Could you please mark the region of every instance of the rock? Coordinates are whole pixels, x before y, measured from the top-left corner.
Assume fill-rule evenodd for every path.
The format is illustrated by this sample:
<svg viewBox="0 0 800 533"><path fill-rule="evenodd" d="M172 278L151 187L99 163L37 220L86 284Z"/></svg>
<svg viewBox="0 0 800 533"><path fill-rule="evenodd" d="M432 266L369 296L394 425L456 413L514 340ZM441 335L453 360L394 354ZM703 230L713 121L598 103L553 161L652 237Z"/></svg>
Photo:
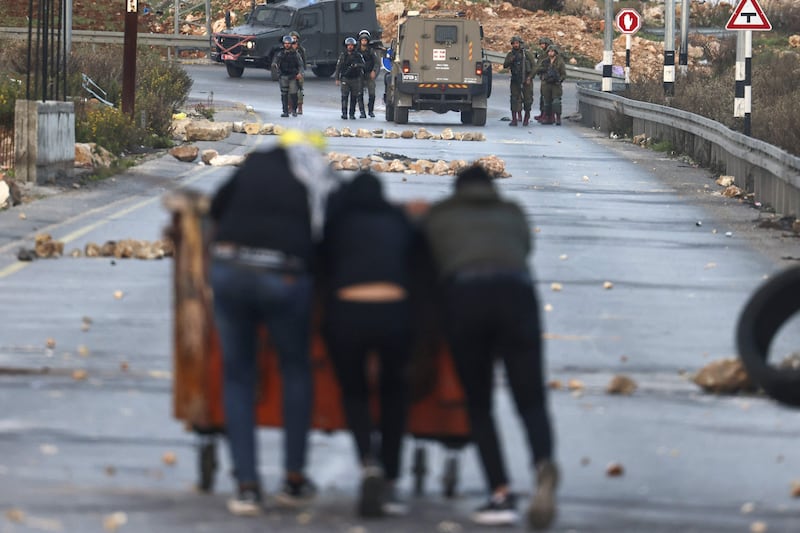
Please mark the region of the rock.
<svg viewBox="0 0 800 533"><path fill-rule="evenodd" d="M192 119L187 118L182 118L172 120L171 131L171 135L174 140L181 141L186 141L186 129L187 125L191 123Z"/></svg>
<svg viewBox="0 0 800 533"><path fill-rule="evenodd" d="M731 198L740 197L743 195L743 191L738 187L734 185L730 185L723 190L721 194L725 197Z"/></svg>
<svg viewBox="0 0 800 533"><path fill-rule="evenodd" d="M349 157L344 160L341 163L343 170L356 171L360 169L360 164L359 160L353 157Z"/></svg>
<svg viewBox="0 0 800 533"><path fill-rule="evenodd" d="M219 155L217 151L213 149L204 149L201 154L201 160L204 164L209 165L211 161Z"/></svg>
<svg viewBox="0 0 800 533"><path fill-rule="evenodd" d="M168 153L180 161L185 162L193 162L197 158L199 151L199 147L192 145L182 145L171 148Z"/></svg>
<svg viewBox="0 0 800 533"><path fill-rule="evenodd" d="M393 159L389 164L388 172L403 172L407 170L407 166L403 162L398 159Z"/></svg>
<svg viewBox="0 0 800 533"><path fill-rule="evenodd" d="M400 137L406 139L410 139L414 138L414 134L415 135L413 130L404 130L400 133Z"/></svg>
<svg viewBox="0 0 800 533"><path fill-rule="evenodd" d="M609 477L619 477L624 475L624 467L621 463L613 462L606 466L606 475Z"/></svg>
<svg viewBox="0 0 800 533"><path fill-rule="evenodd" d="M636 390L637 386L636 382L628 376L622 375L615 375L606 387L606 391L608 394L631 395Z"/></svg>
<svg viewBox="0 0 800 533"><path fill-rule="evenodd" d="M450 128L445 128L441 133L441 139L444 140L453 140L455 136L452 129Z"/></svg>
<svg viewBox="0 0 800 533"><path fill-rule="evenodd" d="M100 246L95 243L90 242L85 245L84 254L87 257L100 257Z"/></svg>
<svg viewBox="0 0 800 533"><path fill-rule="evenodd" d="M358 128L356 132L355 136L359 138L370 138L372 137L372 133L370 130L363 128Z"/></svg>
<svg viewBox="0 0 800 533"><path fill-rule="evenodd" d="M480 158L474 161L474 164L478 164L482 166L490 176L494 178L506 177L510 176L505 171L505 164L503 160L494 155L488 155Z"/></svg>
<svg viewBox="0 0 800 533"><path fill-rule="evenodd" d="M243 163L247 156L241 155L237 155L229 154L227 155L219 155L210 160L209 165L217 167L220 166L239 166Z"/></svg>
<svg viewBox="0 0 800 533"><path fill-rule="evenodd" d="M450 167L447 161L442 160L438 160L433 166L430 170L430 173L436 175L446 175L450 173Z"/></svg>
<svg viewBox="0 0 800 533"><path fill-rule="evenodd" d="M344 137L355 137L355 135L352 130L348 127L343 127L341 130L341 136Z"/></svg>
<svg viewBox="0 0 800 533"><path fill-rule="evenodd" d="M0 209L5 208L9 202L10 194L10 188L4 180L0 180Z"/></svg>
<svg viewBox="0 0 800 533"><path fill-rule="evenodd" d="M752 391L754 388L741 361L738 359L727 358L711 362L700 370L693 378L693 382L699 386L706 392L718 394L731 394L746 391Z"/></svg>
<svg viewBox="0 0 800 533"><path fill-rule="evenodd" d="M792 35L788 38L788 42L791 47L796 48L800 48L800 35L796 34Z"/></svg>
<svg viewBox="0 0 800 533"><path fill-rule="evenodd" d="M426 128L422 127L417 130L415 137L418 139L429 139L433 136Z"/></svg>
<svg viewBox="0 0 800 533"><path fill-rule="evenodd" d="M276 126L275 124L271 123L266 123L261 125L259 131L258 129L258 134L261 135L270 135L277 134L275 130Z"/></svg>
<svg viewBox="0 0 800 533"><path fill-rule="evenodd" d="M735 182L735 178L734 176L726 175L722 175L718 178L717 178L715 182L719 185L723 187L727 187L731 186Z"/></svg>
<svg viewBox="0 0 800 533"><path fill-rule="evenodd" d="M336 128L332 127L327 127L324 131L323 135L327 137L339 137L341 136L341 132Z"/></svg>
<svg viewBox="0 0 800 533"><path fill-rule="evenodd" d="M391 130L387 130L383 137L386 139L393 139L400 138L400 134L397 132Z"/></svg>
<svg viewBox="0 0 800 533"><path fill-rule="evenodd" d="M262 124L258 123L249 123L244 123L244 132L248 135L257 135L261 134Z"/></svg>
<svg viewBox="0 0 800 533"><path fill-rule="evenodd" d="M187 141L219 141L228 137L232 130L232 122L214 122L204 119L200 120L194 120L187 124L185 129Z"/></svg>

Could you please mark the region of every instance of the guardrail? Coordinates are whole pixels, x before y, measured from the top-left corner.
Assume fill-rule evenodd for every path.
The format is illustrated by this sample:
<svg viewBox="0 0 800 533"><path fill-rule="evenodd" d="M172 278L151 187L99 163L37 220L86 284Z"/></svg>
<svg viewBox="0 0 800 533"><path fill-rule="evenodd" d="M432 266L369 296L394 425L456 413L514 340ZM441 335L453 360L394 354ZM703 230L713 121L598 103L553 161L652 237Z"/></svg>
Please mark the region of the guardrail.
<svg viewBox="0 0 800 533"><path fill-rule="evenodd" d="M577 67L570 65L566 65L567 77L570 79L598 82L602 81L602 72L597 71L589 68ZM485 54L492 63L496 63L503 64L507 53L501 52L486 51Z"/></svg>
<svg viewBox="0 0 800 533"><path fill-rule="evenodd" d="M613 124L619 124L620 118L627 117L632 120L632 131L634 135L644 134L651 138L670 142L678 152L687 154L704 167L718 169L724 174L734 176L736 185L754 195L755 200L772 207L779 213L796 216L800 215L800 158L770 144L734 131L719 123L701 116L674 108L628 99L616 94L601 91L579 84L577 92L581 120L584 125L609 131Z"/></svg>
<svg viewBox="0 0 800 533"><path fill-rule="evenodd" d="M156 34L139 32L137 36L137 44L156 46L174 47L192 49L208 49L210 45L210 36L194 36L177 34ZM125 32L79 30L72 30L72 42L83 42L101 44L114 44L123 45ZM28 39L28 29L16 27L0 27L0 38L15 39Z"/></svg>

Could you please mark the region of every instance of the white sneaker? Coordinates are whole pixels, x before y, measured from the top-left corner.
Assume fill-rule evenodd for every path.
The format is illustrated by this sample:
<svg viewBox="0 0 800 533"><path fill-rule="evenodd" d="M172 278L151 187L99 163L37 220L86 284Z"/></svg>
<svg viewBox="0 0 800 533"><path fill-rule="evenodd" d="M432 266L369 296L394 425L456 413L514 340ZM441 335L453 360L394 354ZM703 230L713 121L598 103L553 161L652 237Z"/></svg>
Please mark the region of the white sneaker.
<svg viewBox="0 0 800 533"><path fill-rule="evenodd" d="M227 507L231 514L239 516L256 516L260 515L262 510L261 505L261 497L258 491L253 489L240 490L236 496L228 500Z"/></svg>

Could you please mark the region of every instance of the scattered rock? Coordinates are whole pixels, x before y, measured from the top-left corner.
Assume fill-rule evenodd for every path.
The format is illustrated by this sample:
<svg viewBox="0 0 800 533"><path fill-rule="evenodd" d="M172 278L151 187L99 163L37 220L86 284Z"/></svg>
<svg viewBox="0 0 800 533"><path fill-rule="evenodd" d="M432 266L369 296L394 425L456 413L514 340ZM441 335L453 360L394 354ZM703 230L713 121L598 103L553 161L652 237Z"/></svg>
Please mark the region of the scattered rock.
<svg viewBox="0 0 800 533"><path fill-rule="evenodd" d="M614 375L606 388L606 392L609 394L624 395L631 395L637 389L637 385L635 381L629 377L624 375Z"/></svg>
<svg viewBox="0 0 800 533"><path fill-rule="evenodd" d="M606 468L606 475L609 477L619 477L624 475L624 467L621 463L617 462L613 462L608 464Z"/></svg>
<svg viewBox="0 0 800 533"><path fill-rule="evenodd" d="M743 365L739 359L729 358L713 361L701 369L693 378L693 382L699 386L706 392L718 394L731 394L755 390Z"/></svg>
<svg viewBox="0 0 800 533"><path fill-rule="evenodd" d="M185 162L193 162L197 158L199 151L199 147L192 145L180 145L170 149L169 154L180 161Z"/></svg>
<svg viewBox="0 0 800 533"><path fill-rule="evenodd" d="M735 180L735 177L730 175L722 175L714 181L718 184L723 187L728 187L734 184Z"/></svg>

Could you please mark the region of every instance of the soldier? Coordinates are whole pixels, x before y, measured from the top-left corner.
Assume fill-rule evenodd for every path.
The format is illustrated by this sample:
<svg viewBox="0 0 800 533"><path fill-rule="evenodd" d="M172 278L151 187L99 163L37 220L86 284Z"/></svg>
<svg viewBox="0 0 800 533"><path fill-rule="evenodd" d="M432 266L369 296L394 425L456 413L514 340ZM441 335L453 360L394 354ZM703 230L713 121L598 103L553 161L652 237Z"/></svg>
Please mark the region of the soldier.
<svg viewBox="0 0 800 533"><path fill-rule="evenodd" d="M548 61L546 50L549 45L554 44L551 39L542 36L538 41L540 50L535 53L535 57L537 61L537 74L539 74L540 80L543 76L542 65ZM542 86L540 82L539 115L532 117L537 121L541 121L544 115L543 108L544 110L543 103Z"/></svg>
<svg viewBox="0 0 800 533"><path fill-rule="evenodd" d="M342 52L339 57L337 62L334 76L336 85L341 87L342 119L348 119L348 98L349 100L349 119L355 119L355 109L357 100L362 91L361 87L365 69L365 64L363 56L355 49L357 44L356 39L352 37L345 38L346 51ZM362 110L362 116L365 117Z"/></svg>
<svg viewBox="0 0 800 533"><path fill-rule="evenodd" d="M272 68L278 70L281 94L282 110L281 117L288 117L291 111L292 116L297 116L298 98L298 81L302 79L303 75L304 64L299 53L292 48L292 37L286 34L282 39L284 49L278 53L273 61Z"/></svg>
<svg viewBox="0 0 800 533"><path fill-rule="evenodd" d="M533 75L535 71L535 60L532 54L523 48L521 37L515 36L510 39L512 49L506 56L503 67L511 69L511 103L512 119L509 126L517 126L520 120L525 127L529 124L531 107L533 96ZM523 120L522 113L524 108L525 114Z"/></svg>
<svg viewBox="0 0 800 533"><path fill-rule="evenodd" d="M372 47L370 43L371 35L369 31L364 29L359 32L359 45L358 50L364 59L365 64L362 90L359 94L359 109L361 118L366 118L363 96L363 89L366 88L368 95L368 102L367 107L370 117L375 117L374 111L375 97L375 82L381 63L377 53Z"/></svg>
<svg viewBox="0 0 800 533"><path fill-rule="evenodd" d="M546 70L544 71L542 79L543 113L541 124L552 124L561 125L562 101L562 93L563 95L562 83L566 76L566 67L564 62L560 55L560 51L556 45L550 45L547 49L548 58Z"/></svg>
<svg viewBox="0 0 800 533"><path fill-rule="evenodd" d="M305 71L306 63L306 52L304 47L300 43L300 34L296 31L293 30L288 34L293 38L292 47L300 55L303 65L303 71ZM298 79L297 106L297 111L298 115L303 115L304 85L304 78Z"/></svg>

